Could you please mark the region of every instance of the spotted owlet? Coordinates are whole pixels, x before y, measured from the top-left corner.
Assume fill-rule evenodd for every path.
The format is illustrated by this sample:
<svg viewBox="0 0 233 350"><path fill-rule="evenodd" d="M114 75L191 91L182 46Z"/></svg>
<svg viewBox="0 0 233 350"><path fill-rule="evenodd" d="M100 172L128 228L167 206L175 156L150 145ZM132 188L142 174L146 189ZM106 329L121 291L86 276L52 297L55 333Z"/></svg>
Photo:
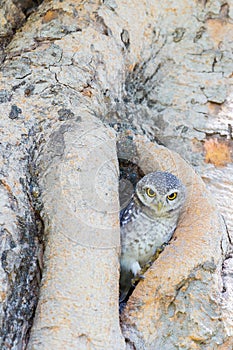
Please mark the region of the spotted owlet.
<svg viewBox="0 0 233 350"><path fill-rule="evenodd" d="M153 256L159 248L160 248L171 239L178 222L179 216L185 201L185 187L177 177L167 172L157 171L146 175L137 183L134 195L126 208L121 211L121 256L120 263L121 267L120 286L120 301L123 301L127 295L130 288L132 278L140 275L141 270Z"/></svg>

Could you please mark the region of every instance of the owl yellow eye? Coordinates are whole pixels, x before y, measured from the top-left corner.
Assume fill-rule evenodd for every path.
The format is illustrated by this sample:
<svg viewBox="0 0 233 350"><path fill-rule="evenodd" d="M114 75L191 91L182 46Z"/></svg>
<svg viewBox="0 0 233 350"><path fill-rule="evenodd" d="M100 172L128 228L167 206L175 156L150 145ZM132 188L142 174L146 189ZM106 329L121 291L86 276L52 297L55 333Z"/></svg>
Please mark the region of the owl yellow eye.
<svg viewBox="0 0 233 350"><path fill-rule="evenodd" d="M146 190L146 194L150 197L155 197L156 195L156 194L151 188L147 188Z"/></svg>
<svg viewBox="0 0 233 350"><path fill-rule="evenodd" d="M177 192L173 192L175 193L171 193L171 194L167 196L167 199L171 201L175 199L177 196Z"/></svg>

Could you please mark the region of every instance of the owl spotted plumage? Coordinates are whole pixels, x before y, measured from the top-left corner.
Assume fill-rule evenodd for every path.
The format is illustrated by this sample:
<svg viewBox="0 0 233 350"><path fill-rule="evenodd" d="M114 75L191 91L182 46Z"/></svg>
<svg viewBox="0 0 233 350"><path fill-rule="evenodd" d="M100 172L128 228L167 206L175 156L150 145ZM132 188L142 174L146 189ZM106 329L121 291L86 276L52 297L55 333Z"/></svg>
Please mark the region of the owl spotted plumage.
<svg viewBox="0 0 233 350"><path fill-rule="evenodd" d="M166 172L157 171L146 175L137 183L134 195L126 208L122 210L120 217L121 225L121 256L120 263L121 267L120 286L120 302L125 299L131 286L131 281L133 277L140 275L141 270L153 256L157 250L170 240L177 225L178 220L185 201L185 187L177 177L170 173Z"/></svg>

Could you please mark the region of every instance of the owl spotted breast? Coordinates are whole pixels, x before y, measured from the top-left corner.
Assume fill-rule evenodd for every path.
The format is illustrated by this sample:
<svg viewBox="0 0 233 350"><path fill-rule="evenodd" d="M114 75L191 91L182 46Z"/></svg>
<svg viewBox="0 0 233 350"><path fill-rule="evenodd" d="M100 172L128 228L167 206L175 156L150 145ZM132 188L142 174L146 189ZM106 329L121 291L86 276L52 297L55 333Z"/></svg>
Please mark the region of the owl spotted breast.
<svg viewBox="0 0 233 350"><path fill-rule="evenodd" d="M179 216L185 202L185 187L179 179L174 175L167 172L157 171L146 175L137 183L134 195L126 208L122 210L120 219L121 225L121 256L120 263L121 267L120 284L120 302L125 299L131 286L131 281L133 277L140 275L141 270L157 251L160 248L171 239L178 222Z"/></svg>

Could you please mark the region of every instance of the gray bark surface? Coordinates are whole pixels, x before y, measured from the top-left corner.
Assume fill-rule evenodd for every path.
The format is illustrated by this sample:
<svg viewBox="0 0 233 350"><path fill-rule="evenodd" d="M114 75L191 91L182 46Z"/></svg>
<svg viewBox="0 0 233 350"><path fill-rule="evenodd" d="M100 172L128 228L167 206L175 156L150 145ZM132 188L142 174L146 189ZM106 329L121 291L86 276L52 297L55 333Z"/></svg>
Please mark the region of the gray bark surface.
<svg viewBox="0 0 233 350"><path fill-rule="evenodd" d="M188 215L186 224L177 231L177 239L166 249L148 272L145 283L139 283L121 317L121 325L129 348L150 349L156 346L172 349L232 349L233 323L232 238L233 177L232 154L232 49L233 5L222 1L130 1L107 0L101 1L45 1L27 19L23 27L14 34L18 17L22 24L26 17L24 12L14 7L18 2L2 2L2 39L14 36L1 57L0 86L0 149L0 202L1 230L0 299L1 349L25 349L37 304L41 275L43 250L45 250L41 296L36 313L29 348L60 348L66 339L67 347L101 348L105 342L111 349L124 348L124 342L118 326L118 258L119 232L117 215L102 217L105 184L112 192L114 209L118 204L116 197L115 147L106 141L106 135L113 141L110 130L100 123L97 129L102 133L100 139L90 131L95 118L118 129L119 122L124 127L126 140L137 142L137 134L143 135L142 143L149 141L136 158L146 172L162 167L194 181L194 190L190 198L197 210L192 218ZM101 219L112 233L103 238L101 230L94 245L92 229L85 235L85 226L76 232L76 221L82 222L84 213L76 205L86 196L88 204L91 199L86 186L78 187L75 179L81 173L74 165L88 158L86 152L92 159L101 159L100 164L93 164L93 169L103 169L99 179L109 179L97 184L100 190L95 208L100 207L100 213L91 215L92 221ZM209 193L200 179L172 152L163 160L163 151L159 152L158 160L154 158L155 141L178 153L192 165L206 183ZM227 226L227 232L214 207L207 213L202 203L212 204L216 201ZM87 130L87 137L82 147L78 147L79 130ZM201 231L198 224L192 229L192 220L200 220L201 216L207 220ZM14 9L15 17L9 22L4 21L9 6ZM105 146L105 152L98 147L100 140ZM85 275L83 287L75 278L81 279ZM174 267L174 257L182 262ZM80 320L80 310L84 311L85 317ZM89 276L95 270L94 281ZM106 159L109 167L102 167ZM160 284L163 278L168 282Z"/></svg>

